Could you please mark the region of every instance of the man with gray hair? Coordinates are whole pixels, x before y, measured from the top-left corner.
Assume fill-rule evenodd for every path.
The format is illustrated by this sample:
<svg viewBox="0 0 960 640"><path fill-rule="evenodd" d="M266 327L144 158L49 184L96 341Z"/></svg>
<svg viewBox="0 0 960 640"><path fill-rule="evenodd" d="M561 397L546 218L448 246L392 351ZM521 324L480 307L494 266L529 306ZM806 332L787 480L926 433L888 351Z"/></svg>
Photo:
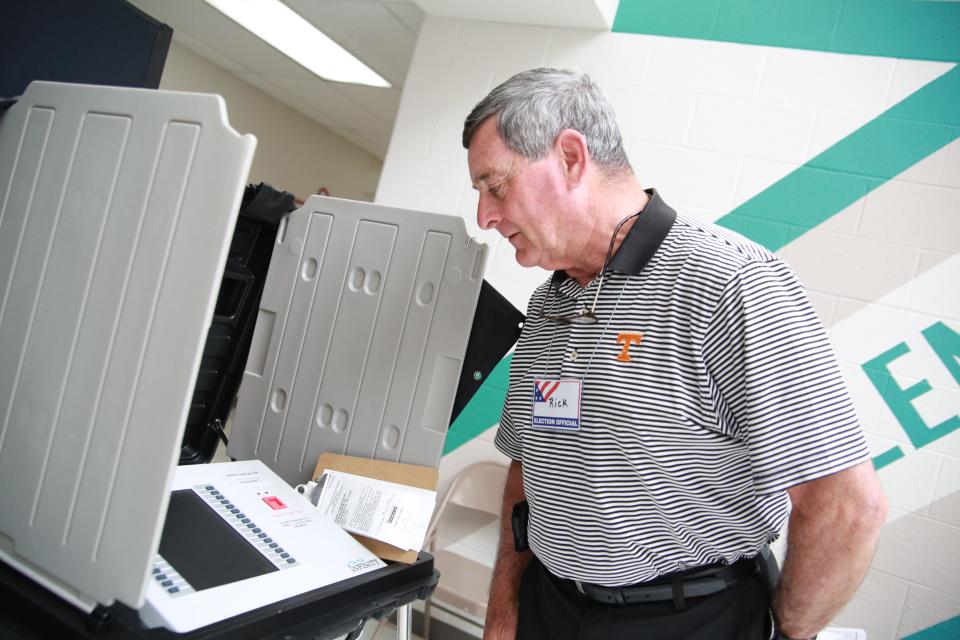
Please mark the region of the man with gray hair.
<svg viewBox="0 0 960 640"><path fill-rule="evenodd" d="M511 367L509 386L495 445L512 460L504 494L501 539L491 589L484 638L652 638L750 639L815 637L854 593L869 565L886 508L854 410L826 336L798 281L780 259L739 235L673 211L654 189L643 189L630 167L611 106L587 75L570 71L535 69L515 75L489 93L466 118L463 135L472 183L479 192L477 219L481 228L498 230L514 248L518 264L552 269L553 275L533 293ZM789 517L789 542L780 585L762 577L768 547Z"/></svg>

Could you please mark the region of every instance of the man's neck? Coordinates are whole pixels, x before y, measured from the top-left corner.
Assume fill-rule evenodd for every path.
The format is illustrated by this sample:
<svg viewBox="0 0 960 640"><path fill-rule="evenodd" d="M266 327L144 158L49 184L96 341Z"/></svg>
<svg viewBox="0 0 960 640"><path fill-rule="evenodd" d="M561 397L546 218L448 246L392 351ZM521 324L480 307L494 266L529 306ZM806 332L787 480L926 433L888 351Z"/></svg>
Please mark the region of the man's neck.
<svg viewBox="0 0 960 640"><path fill-rule="evenodd" d="M584 228L584 240L581 244L582 250L572 264L563 270L584 288L601 272L610 247L611 238L617 226L625 218L643 209L649 201L649 197L635 177L631 174L618 179L607 178L596 190L597 196L591 200L585 219L591 221ZM637 219L633 218L624 223L616 234L611 255L615 253Z"/></svg>

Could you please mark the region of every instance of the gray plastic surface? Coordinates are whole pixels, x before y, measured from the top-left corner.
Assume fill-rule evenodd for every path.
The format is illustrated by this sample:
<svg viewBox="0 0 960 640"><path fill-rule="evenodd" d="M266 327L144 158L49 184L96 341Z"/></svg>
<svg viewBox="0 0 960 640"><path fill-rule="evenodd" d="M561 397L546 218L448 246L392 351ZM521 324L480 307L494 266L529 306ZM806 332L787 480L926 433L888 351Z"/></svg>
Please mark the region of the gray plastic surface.
<svg viewBox="0 0 960 640"><path fill-rule="evenodd" d="M378 205L314 196L289 216L275 246L234 417L228 453L242 459L257 457L292 485L309 479L320 453L330 452L430 466L438 466L482 280L487 247L470 239L460 218L384 207Z"/></svg>
<svg viewBox="0 0 960 640"><path fill-rule="evenodd" d="M143 603L148 570L156 553L189 404L256 140L230 129L223 101L218 96L35 82L0 121L0 555L74 601L122 602L137 608Z"/></svg>

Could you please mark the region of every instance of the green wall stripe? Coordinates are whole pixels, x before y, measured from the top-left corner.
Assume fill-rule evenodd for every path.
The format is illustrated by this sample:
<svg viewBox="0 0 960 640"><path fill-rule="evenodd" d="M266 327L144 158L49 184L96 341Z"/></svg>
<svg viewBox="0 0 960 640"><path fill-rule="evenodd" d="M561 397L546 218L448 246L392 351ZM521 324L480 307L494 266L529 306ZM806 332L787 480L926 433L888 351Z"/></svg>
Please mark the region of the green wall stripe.
<svg viewBox="0 0 960 640"><path fill-rule="evenodd" d="M960 4L953 2L907 2L894 0L704 0L621 0L613 26L615 32L671 36L834 52L929 60L960 61Z"/></svg>
<svg viewBox="0 0 960 640"><path fill-rule="evenodd" d="M957 66L812 159L807 163L718 220L717 224L736 231L774 251L779 249L857 201L884 183L954 140L960 135L960 67Z"/></svg>
<svg viewBox="0 0 960 640"><path fill-rule="evenodd" d="M903 640L957 640L960 636L960 616L958 616L928 628L905 637Z"/></svg>
<svg viewBox="0 0 960 640"><path fill-rule="evenodd" d="M500 361L464 408L449 429L446 437L443 456L458 448L492 426L498 423L505 399L509 378L509 369L513 354L509 354Z"/></svg>
<svg viewBox="0 0 960 640"><path fill-rule="evenodd" d="M896 461L905 457L905 455L901 447L895 446L884 452L874 457L872 461L875 470L879 470Z"/></svg>

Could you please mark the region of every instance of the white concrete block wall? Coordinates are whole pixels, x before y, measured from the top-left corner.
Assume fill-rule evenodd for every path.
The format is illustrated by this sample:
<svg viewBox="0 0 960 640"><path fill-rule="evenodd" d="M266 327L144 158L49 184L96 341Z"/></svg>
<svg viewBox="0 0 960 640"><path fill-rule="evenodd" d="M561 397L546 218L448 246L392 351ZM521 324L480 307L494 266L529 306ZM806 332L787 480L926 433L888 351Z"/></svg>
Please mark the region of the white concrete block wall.
<svg viewBox="0 0 960 640"><path fill-rule="evenodd" d="M765 68L756 97L762 100L829 113L838 107L836 95L844 95L843 108L870 110L882 105L891 82L896 62L892 59L852 55L839 56L828 53L780 48L769 49Z"/></svg>
<svg viewBox="0 0 960 640"><path fill-rule="evenodd" d="M953 457L945 457L942 462L939 476L934 493L934 501L931 505L928 514L932 518L951 525L960 526L960 460Z"/></svg>
<svg viewBox="0 0 960 640"><path fill-rule="evenodd" d="M751 99L704 96L698 100L697 110L689 137L690 147L730 153L739 156L789 162L799 162L805 159L806 144L812 133L815 113L812 109L756 101Z"/></svg>
<svg viewBox="0 0 960 640"><path fill-rule="evenodd" d="M952 618L960 608L960 598L947 594L940 590L931 589L911 583L908 588L906 601L902 611L900 626L901 633L905 635L916 633L928 628L930 620L940 620Z"/></svg>
<svg viewBox="0 0 960 640"><path fill-rule="evenodd" d="M953 64L838 54L665 37L472 22L428 17L423 25L376 196L377 203L462 215L472 233L492 247L486 278L520 308L546 272L516 267L511 248L494 233L479 231L473 218L477 198L470 186L460 136L463 117L487 91L513 73L535 66L578 67L591 73L609 95L620 119L630 159L642 183L659 188L667 202L682 211L711 221L721 217L952 68ZM959 140L931 155L779 251L797 272L829 331L875 455L899 445L905 456L878 471L892 506L874 565L857 597L836 622L866 629L872 640L902 638L960 614L960 430L918 449L862 369L865 363L904 341L911 351L888 365L902 389L925 379L932 389L912 403L929 426L960 413L960 387L920 333L938 321L960 332L960 144ZM442 485L467 464L482 459L504 459L492 447L492 428L446 456L441 466Z"/></svg>

